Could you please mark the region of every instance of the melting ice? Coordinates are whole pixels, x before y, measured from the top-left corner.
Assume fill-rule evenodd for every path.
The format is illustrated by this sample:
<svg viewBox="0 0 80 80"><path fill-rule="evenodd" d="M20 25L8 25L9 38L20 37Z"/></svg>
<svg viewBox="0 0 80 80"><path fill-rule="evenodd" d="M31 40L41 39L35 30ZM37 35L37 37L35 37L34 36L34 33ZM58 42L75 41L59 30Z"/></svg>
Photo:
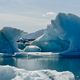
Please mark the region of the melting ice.
<svg viewBox="0 0 80 80"><path fill-rule="evenodd" d="M18 47L16 41L19 37L22 32L22 31L15 28L5 27L1 30L0 31L0 53L13 54L14 52L18 52Z"/></svg>
<svg viewBox="0 0 80 80"><path fill-rule="evenodd" d="M23 69L19 69L14 67L8 66L0 66L0 80L75 80L75 78L73 74L74 73L72 73L68 71L60 72L55 71L57 70L46 70L32 71L28 71Z"/></svg>
<svg viewBox="0 0 80 80"><path fill-rule="evenodd" d="M75 51L75 53L80 51L80 36L79 38L80 32L80 17L76 16L77 15L69 14L59 13L56 17L56 19L51 21L51 24L47 26L47 28L43 35L36 39L32 44L39 46L42 50L43 51L60 52L58 53L70 53L74 54Z"/></svg>
<svg viewBox="0 0 80 80"><path fill-rule="evenodd" d="M75 52L79 52L80 51L80 37L79 36L80 35L80 17L77 16L72 14L64 14L64 13L60 13L57 15L55 20L51 20L51 24L49 24L45 30L38 31L37 33L36 32L34 33L34 38L36 39L32 43L30 43L30 46L35 46L38 47L37 49L35 47L33 47L33 49L32 49L32 47L28 47L28 48L25 45L22 44L20 45L21 48L21 45L22 45L23 48L26 47L23 51L30 52L32 50L32 51L35 51L36 50L37 53L38 51L42 51L42 52L57 52L62 54L66 54L66 53L73 53L70 55L75 54L75 53L78 54L78 53ZM22 32L21 30L15 29L14 28L9 28L9 27L4 28L0 31L0 53L9 53L10 54L10 53L14 53L19 51L18 46L16 42L16 41L18 37L21 36ZM32 34L28 35L29 38L32 38L33 35ZM35 37L35 33L36 33L36 35L37 37ZM41 50L38 50L38 48ZM27 36L25 36L26 38ZM7 45L6 47L5 45ZM35 50L33 50L35 48ZM26 48L27 48L27 49ZM30 48L30 49L29 49ZM29 50L28 50L29 49Z"/></svg>

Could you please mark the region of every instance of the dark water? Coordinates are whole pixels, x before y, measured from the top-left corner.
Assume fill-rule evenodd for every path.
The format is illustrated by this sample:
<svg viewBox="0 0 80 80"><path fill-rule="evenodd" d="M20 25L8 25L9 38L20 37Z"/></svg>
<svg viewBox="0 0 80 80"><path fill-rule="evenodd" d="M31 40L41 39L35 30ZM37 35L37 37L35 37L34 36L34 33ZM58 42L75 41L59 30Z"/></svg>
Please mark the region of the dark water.
<svg viewBox="0 0 80 80"><path fill-rule="evenodd" d="M15 66L19 68L23 68L27 70L37 70L46 69L50 69L60 71L70 71L74 73L75 75L79 77L80 75L80 59L78 58L30 58L32 59L24 58L16 58L12 57L14 58L6 57L4 58L0 58L0 65L8 65Z"/></svg>

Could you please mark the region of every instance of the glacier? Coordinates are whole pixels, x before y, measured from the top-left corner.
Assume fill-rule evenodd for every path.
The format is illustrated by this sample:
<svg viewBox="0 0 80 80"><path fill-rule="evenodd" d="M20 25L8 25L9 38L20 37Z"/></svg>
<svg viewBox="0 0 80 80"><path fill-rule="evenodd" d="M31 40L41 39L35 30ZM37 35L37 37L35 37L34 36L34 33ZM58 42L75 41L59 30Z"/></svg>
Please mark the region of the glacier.
<svg viewBox="0 0 80 80"><path fill-rule="evenodd" d="M68 71L59 72L55 70L42 70L30 71L22 69L21 69L14 67L12 67L7 65L5 66L0 66L0 80L6 80L4 79L9 80L75 80L75 77L73 73Z"/></svg>
<svg viewBox="0 0 80 80"><path fill-rule="evenodd" d="M0 30L0 53L9 54L14 54L14 53L19 51L18 46L16 41L23 32L23 31L20 30L15 28L8 27L4 27L4 28Z"/></svg>
<svg viewBox="0 0 80 80"><path fill-rule="evenodd" d="M80 32L80 17L77 16L69 13L70 14L60 13L56 16L55 20L51 20L51 24L47 25L47 29L43 32L45 33L39 37L33 42L31 43L34 45L36 45L40 47L43 52L58 52L62 54L72 53L76 54L78 53L75 53L80 51L80 36L79 38Z"/></svg>

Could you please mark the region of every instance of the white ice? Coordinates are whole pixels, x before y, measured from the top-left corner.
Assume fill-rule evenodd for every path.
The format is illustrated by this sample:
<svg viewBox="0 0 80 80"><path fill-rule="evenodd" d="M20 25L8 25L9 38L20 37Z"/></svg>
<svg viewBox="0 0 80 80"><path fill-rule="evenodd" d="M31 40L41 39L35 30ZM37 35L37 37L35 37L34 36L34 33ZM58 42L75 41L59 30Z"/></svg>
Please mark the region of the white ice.
<svg viewBox="0 0 80 80"><path fill-rule="evenodd" d="M68 71L58 72L55 70L44 70L32 71L28 71L23 69L15 68L17 67L13 67L6 65L8 66L0 66L0 80L75 80L75 77L73 73Z"/></svg>

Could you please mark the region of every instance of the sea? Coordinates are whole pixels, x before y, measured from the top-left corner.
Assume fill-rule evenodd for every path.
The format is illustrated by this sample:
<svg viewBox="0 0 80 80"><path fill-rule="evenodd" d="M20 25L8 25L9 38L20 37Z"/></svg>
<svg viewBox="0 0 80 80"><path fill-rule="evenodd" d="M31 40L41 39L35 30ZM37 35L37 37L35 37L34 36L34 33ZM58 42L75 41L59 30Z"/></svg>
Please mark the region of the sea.
<svg viewBox="0 0 80 80"><path fill-rule="evenodd" d="M56 70L60 72L63 71L69 71L73 73L76 77L76 78L79 78L80 80L80 58L72 58L74 57L69 58L65 57L67 58L61 57L30 57L32 58L28 57L30 58L26 57L28 56L24 57L19 56L21 57L12 57L6 56L8 57L0 57L0 65L5 65L3 66L8 65L13 66L18 68L25 69L30 71L39 70L44 70L48 69L52 70ZM75 79L77 80L79 79Z"/></svg>

